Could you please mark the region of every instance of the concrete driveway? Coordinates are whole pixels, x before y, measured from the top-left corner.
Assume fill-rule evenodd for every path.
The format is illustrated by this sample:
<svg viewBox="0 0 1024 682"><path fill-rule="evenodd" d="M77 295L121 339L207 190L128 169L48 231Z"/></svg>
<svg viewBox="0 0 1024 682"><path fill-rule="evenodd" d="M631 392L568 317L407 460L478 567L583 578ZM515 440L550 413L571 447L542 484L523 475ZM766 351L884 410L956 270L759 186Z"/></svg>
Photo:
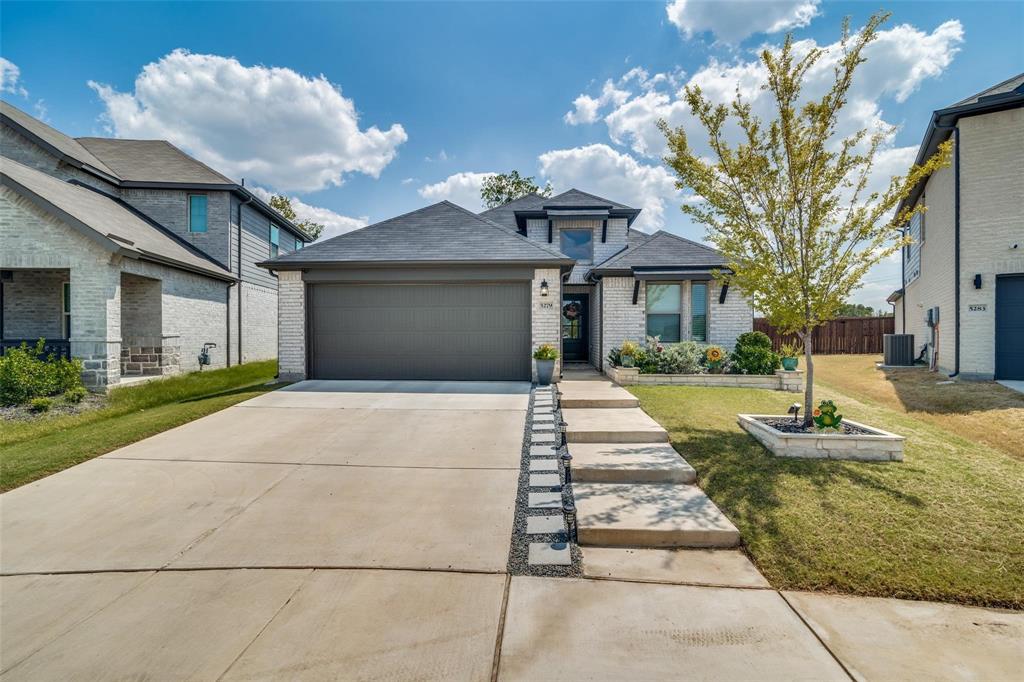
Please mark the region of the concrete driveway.
<svg viewBox="0 0 1024 682"><path fill-rule="evenodd" d="M251 400L0 496L0 676L4 680L100 679L209 680L296 679L538 680L551 679L847 679L889 670L896 677L943 677L948 661L961 661L951 677L997 679L1016 666L1024 625L1019 616L981 610L843 600L839 597L778 594L738 553L664 552L638 556L630 549L592 556L587 579L511 577L506 572L529 386L516 383L306 382ZM982 649L987 652L981 667L962 663ZM946 658L911 650L940 647ZM871 637L886 622L884 644Z"/></svg>

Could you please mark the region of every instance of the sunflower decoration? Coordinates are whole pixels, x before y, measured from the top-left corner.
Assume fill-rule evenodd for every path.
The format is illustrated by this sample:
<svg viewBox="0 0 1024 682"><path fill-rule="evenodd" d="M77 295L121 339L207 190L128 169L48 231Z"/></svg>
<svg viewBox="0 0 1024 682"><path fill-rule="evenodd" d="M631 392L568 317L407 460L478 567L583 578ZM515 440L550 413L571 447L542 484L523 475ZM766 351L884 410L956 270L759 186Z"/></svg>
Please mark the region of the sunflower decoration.
<svg viewBox="0 0 1024 682"><path fill-rule="evenodd" d="M829 400L822 400L818 407L813 410L812 417L817 427L821 429L830 428L837 430L841 428L842 415L837 413L837 408L833 401Z"/></svg>
<svg viewBox="0 0 1024 682"><path fill-rule="evenodd" d="M705 351L705 360L709 370L713 373L718 373L721 369L725 356L724 352L719 346L709 346Z"/></svg>

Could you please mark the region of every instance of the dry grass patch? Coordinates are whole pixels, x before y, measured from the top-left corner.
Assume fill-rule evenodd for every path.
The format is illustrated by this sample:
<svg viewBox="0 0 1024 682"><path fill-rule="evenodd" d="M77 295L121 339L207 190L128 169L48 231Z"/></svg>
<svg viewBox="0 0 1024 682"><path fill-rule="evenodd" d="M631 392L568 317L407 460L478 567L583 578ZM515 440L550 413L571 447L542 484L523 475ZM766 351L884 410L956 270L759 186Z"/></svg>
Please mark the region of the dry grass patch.
<svg viewBox="0 0 1024 682"><path fill-rule="evenodd" d="M1024 395L993 382L956 381L952 383L943 375L920 368L881 370L874 367L882 356L864 355L834 355L815 357L815 373L817 390L832 388L854 396L866 404L874 403L909 414L969 439L985 444L1014 456L1024 458Z"/></svg>

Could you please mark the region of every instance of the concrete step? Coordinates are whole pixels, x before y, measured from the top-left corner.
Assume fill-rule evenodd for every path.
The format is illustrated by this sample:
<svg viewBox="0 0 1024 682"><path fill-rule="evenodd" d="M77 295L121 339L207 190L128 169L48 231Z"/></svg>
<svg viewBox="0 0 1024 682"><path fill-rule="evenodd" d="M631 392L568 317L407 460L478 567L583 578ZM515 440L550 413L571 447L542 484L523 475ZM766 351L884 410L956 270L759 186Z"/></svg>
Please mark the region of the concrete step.
<svg viewBox="0 0 1024 682"><path fill-rule="evenodd" d="M573 492L577 514L578 541L580 545L624 547L694 547L715 548L736 547L739 543L739 532L703 491L695 486L678 484L635 484L573 483Z"/></svg>
<svg viewBox="0 0 1024 682"><path fill-rule="evenodd" d="M578 408L562 410L562 418L567 423L566 432L567 442L588 443L640 443L665 442L669 440L667 431L658 424L639 408Z"/></svg>
<svg viewBox="0 0 1024 682"><path fill-rule="evenodd" d="M630 408L639 406L639 400L625 389L609 381L582 380L565 380L560 383L560 389L562 393L561 405L562 409L577 408Z"/></svg>
<svg viewBox="0 0 1024 682"><path fill-rule="evenodd" d="M573 480L582 483L693 483L696 478L696 471L667 443L574 443L569 448Z"/></svg>

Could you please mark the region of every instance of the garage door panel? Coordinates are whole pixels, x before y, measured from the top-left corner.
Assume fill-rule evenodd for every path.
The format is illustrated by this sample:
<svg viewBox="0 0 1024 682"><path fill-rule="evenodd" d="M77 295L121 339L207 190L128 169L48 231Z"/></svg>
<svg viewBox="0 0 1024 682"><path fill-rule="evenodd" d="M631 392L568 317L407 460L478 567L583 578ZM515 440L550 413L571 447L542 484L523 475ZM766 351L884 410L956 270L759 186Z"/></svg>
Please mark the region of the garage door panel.
<svg viewBox="0 0 1024 682"><path fill-rule="evenodd" d="M313 378L513 380L530 379L530 292L528 283L468 284L418 284L384 285L316 284L311 286L310 335L311 370Z"/></svg>

